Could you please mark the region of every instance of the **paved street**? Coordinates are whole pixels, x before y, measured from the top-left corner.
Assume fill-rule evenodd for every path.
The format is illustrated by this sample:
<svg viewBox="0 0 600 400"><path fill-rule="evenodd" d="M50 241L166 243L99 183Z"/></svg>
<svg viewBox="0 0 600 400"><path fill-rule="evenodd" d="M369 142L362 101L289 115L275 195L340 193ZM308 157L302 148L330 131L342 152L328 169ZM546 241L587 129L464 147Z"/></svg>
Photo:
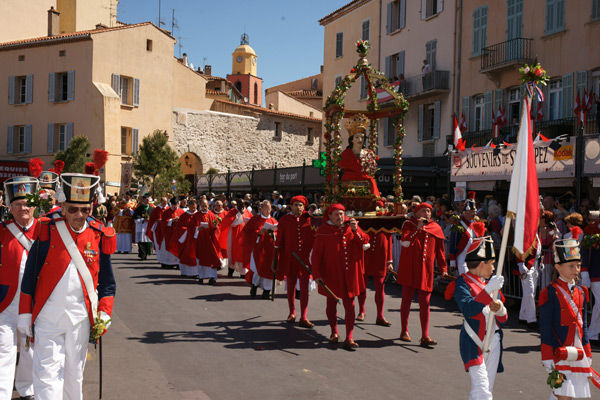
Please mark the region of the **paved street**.
<svg viewBox="0 0 600 400"><path fill-rule="evenodd" d="M324 298L313 291L310 298L309 317L316 325L316 329L308 330L284 323L288 313L282 285L275 302L250 298L248 284L237 278L220 277L216 286L200 286L193 280L180 278L179 271L160 269L153 258L141 263L134 254L115 254L113 260L118 287L112 326L104 339L104 384L103 399L264 399L287 398L352 399L463 399L468 397L469 377L461 364L458 347L458 332L462 320L455 305L434 294L432 300L431 335L440 344L433 350L420 348L416 341L420 336L417 305L413 304L410 325L413 343L399 342L400 326L399 320L400 290L395 284L387 284L386 316L394 325L389 328L376 326L373 292L368 292L366 321L357 325L354 337L361 347L354 353L326 343L330 332L326 321ZM526 331L516 322L517 310L511 310L511 319L505 332L504 373L498 375L494 399L544 399L548 397L545 372L540 363L538 334ZM84 385L85 399L95 399L98 394L98 362L88 360ZM340 333L343 339L344 327L340 324ZM343 317L343 306L338 309Z"/></svg>

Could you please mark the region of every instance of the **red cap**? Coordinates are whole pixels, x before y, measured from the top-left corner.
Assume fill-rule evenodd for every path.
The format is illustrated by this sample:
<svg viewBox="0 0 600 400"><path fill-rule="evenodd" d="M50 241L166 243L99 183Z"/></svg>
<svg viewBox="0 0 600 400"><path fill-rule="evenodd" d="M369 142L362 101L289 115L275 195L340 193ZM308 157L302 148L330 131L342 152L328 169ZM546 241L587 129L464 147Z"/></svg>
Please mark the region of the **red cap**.
<svg viewBox="0 0 600 400"><path fill-rule="evenodd" d="M433 210L433 206L426 202L422 202L415 207L413 211L415 214L420 210L424 208L428 208L431 210Z"/></svg>
<svg viewBox="0 0 600 400"><path fill-rule="evenodd" d="M335 203L335 204L330 205L326 210L323 217L323 221L324 223L328 221L329 219L329 215L333 212L337 210L341 210L345 211L345 207L343 205L339 203Z"/></svg>
<svg viewBox="0 0 600 400"><path fill-rule="evenodd" d="M304 196L298 195L291 198L290 205L292 205L296 202L300 202L303 203L305 208L308 206L308 201L306 197Z"/></svg>

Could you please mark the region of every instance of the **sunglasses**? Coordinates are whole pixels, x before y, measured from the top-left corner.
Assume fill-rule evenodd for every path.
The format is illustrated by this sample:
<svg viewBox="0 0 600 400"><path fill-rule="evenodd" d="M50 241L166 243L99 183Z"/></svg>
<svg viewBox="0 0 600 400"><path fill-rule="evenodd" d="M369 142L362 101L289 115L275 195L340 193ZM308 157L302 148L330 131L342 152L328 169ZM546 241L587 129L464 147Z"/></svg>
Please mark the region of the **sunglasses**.
<svg viewBox="0 0 600 400"><path fill-rule="evenodd" d="M91 211L91 207L80 207L70 206L67 208L67 212L70 214L77 214L77 212L80 212L85 215L85 214L89 214Z"/></svg>

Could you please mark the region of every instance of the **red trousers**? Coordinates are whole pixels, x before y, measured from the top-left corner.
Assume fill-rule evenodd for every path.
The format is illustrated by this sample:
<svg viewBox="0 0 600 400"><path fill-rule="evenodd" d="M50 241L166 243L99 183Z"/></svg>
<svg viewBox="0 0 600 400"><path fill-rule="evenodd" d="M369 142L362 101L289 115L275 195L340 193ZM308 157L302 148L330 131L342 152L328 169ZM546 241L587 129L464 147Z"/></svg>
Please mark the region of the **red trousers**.
<svg viewBox="0 0 600 400"><path fill-rule="evenodd" d="M384 289L384 284L385 276L373 276L374 283L375 289L375 301L377 309L377 315L376 320L380 320L384 319L383 311L385 294ZM358 295L359 310L359 314L365 314L366 291ZM365 288L368 284L368 277L369 276L365 275Z"/></svg>
<svg viewBox="0 0 600 400"><path fill-rule="evenodd" d="M352 337L355 320L354 309L354 298L344 298L342 300L345 311L346 340L352 340ZM331 328L331 334L338 334L337 323L337 303L334 299L329 296L327 296L326 314Z"/></svg>
<svg viewBox="0 0 600 400"><path fill-rule="evenodd" d="M287 296L289 308L289 312L291 315L295 315L295 293L296 283L298 279L300 283L300 298L301 316L300 320L302 321L307 319L307 309L309 297L309 293L308 293L310 277L308 276L299 276L291 275L286 277L287 281Z"/></svg>
<svg viewBox="0 0 600 400"><path fill-rule="evenodd" d="M418 293L418 298L420 313L420 318L422 333L422 338L429 337L430 300L431 296L431 292L426 292L419 290ZM402 286L401 318L402 333L408 332L408 323L410 310L415 290L415 288L408 286Z"/></svg>

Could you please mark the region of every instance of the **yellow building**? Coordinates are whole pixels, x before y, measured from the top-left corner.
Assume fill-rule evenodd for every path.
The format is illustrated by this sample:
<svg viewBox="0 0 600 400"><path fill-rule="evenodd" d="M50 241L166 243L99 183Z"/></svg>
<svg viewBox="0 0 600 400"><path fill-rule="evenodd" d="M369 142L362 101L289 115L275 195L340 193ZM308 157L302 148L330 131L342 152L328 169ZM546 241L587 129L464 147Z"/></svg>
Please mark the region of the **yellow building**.
<svg viewBox="0 0 600 400"><path fill-rule="evenodd" d="M6 133L6 146L0 146L0 157L9 160L26 160L39 156L47 163L51 162L56 152L67 147L74 135L88 136L92 147L108 150L110 157L102 175L109 193L119 190L122 163L130 162L143 138L158 128L172 135L172 112L174 108L209 109L213 101L205 97L206 79L177 60L173 55L174 37L150 23L143 23L90 30L0 43L0 93L6 93L10 101L0 104L0 129Z"/></svg>

